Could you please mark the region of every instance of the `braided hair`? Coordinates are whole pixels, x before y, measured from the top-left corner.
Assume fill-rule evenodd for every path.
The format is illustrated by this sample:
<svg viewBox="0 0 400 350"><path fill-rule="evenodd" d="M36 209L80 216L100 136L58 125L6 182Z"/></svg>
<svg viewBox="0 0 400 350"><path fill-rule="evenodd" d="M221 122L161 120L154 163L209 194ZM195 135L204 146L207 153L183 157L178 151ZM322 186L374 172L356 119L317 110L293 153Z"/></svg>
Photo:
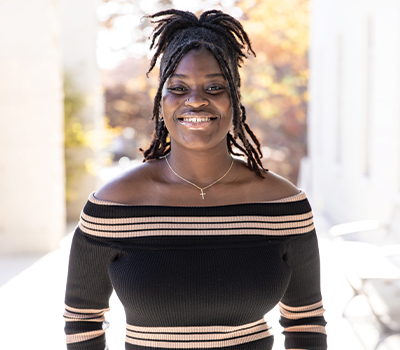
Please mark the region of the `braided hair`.
<svg viewBox="0 0 400 350"><path fill-rule="evenodd" d="M238 91L241 82L238 68L247 56L244 50L247 45L247 54L255 55L248 36L238 20L218 10L205 11L198 19L192 12L171 9L165 11L161 11L146 17L152 19L152 23L157 24L153 32L150 49L156 48L156 52L152 58L147 75L155 67L157 60L161 55L159 79L159 86L154 100L153 119L155 123L155 132L149 148L143 152L144 160L157 159L168 154L171 150L170 143L167 138L169 134L164 122L159 115L162 96L162 89L169 76L173 73L183 56L190 51L204 48L212 52L219 63L228 82L233 110L233 135L228 131L227 138L228 151L232 154L238 156L247 156L247 167L256 172L259 176L263 177L261 169L265 170L261 162L262 155L260 143L246 122L246 112L244 106L240 103ZM243 154L234 152L233 147L239 149ZM246 135L250 136L251 143ZM239 138L241 145L237 142Z"/></svg>

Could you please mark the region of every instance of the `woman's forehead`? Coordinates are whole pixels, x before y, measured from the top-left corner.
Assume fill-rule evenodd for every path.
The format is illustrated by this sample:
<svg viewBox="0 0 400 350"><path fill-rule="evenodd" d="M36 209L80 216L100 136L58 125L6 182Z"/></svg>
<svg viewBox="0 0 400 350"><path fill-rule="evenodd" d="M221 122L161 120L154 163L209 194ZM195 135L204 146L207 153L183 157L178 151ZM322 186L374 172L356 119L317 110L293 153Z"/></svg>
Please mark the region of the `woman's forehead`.
<svg viewBox="0 0 400 350"><path fill-rule="evenodd" d="M201 49L199 50L191 50L184 55L178 63L174 71L171 76L181 76L190 74L191 75L198 73L200 73L211 78L216 77L220 77L225 78L223 71L220 64L212 52L206 49Z"/></svg>

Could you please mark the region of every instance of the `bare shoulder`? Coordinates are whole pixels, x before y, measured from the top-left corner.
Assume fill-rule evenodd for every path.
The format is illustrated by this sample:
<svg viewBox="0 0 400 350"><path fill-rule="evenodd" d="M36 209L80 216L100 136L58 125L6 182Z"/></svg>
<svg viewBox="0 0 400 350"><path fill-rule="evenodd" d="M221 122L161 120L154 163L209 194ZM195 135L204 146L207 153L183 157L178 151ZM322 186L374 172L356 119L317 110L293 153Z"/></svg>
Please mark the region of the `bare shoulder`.
<svg viewBox="0 0 400 350"><path fill-rule="evenodd" d="M95 192L95 197L100 200L114 203L125 204L139 204L144 202L144 199L149 192L149 187L153 186L157 165L158 167L157 161L149 161L125 172L119 176L105 184L101 188Z"/></svg>
<svg viewBox="0 0 400 350"><path fill-rule="evenodd" d="M272 193L275 198L274 200L286 198L294 196L300 193L300 190L296 186L286 179L270 171L268 171L265 177L265 183L266 187L265 190Z"/></svg>
<svg viewBox="0 0 400 350"><path fill-rule="evenodd" d="M271 171L263 172L263 178L255 174L254 173L253 179L250 183L249 190L254 201L273 201L282 199L294 196L300 193L300 190L296 186L286 179L276 174Z"/></svg>

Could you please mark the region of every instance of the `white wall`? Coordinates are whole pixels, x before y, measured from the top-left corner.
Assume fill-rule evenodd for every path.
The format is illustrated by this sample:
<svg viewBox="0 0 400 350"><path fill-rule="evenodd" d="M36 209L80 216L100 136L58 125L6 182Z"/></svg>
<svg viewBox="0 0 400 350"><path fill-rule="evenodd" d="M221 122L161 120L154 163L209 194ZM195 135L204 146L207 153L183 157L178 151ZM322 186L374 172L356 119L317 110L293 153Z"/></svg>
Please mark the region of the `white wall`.
<svg viewBox="0 0 400 350"><path fill-rule="evenodd" d="M309 167L305 172L311 175L303 181L313 201L314 209L327 215L335 222L339 222L369 218L377 218L384 221L389 219L395 200L399 198L400 178L400 2L396 0L375 1L371 0L311 0L310 72L309 139Z"/></svg>
<svg viewBox="0 0 400 350"><path fill-rule="evenodd" d="M96 59L96 49L98 28L99 24L96 15L96 9L101 0L59 0L62 29L62 45L63 69L72 77L75 88L84 96L85 105L79 116L85 131L101 130L103 126L103 115L104 111L102 86L100 80L100 74ZM69 221L77 221L90 192L98 188L100 184L97 175L87 172L82 174L73 184L72 188L76 197L67 204L67 216ZM70 151L77 163L84 163L88 160L96 164L100 164L99 147L93 144L89 147Z"/></svg>
<svg viewBox="0 0 400 350"><path fill-rule="evenodd" d="M16 0L10 1L0 0L0 187L0 254L11 253L33 253L47 251L56 247L65 229L63 138L63 103L61 61L59 46L59 27L55 2L50 0Z"/></svg>

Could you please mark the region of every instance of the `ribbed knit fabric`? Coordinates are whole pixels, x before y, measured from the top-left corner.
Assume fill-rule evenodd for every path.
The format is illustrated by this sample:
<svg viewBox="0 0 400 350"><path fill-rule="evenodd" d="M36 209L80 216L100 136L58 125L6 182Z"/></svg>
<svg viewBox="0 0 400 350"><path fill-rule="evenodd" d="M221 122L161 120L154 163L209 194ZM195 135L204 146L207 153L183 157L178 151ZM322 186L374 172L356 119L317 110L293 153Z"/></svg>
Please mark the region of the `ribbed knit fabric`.
<svg viewBox="0 0 400 350"><path fill-rule="evenodd" d="M300 194L281 201L207 207L138 206L117 204L98 200L92 193L82 213L80 222L75 232L71 249L65 302L66 306L65 317L68 349L105 350L105 313L108 309L109 298L114 288L125 309L127 326L126 350L166 349L272 350L273 340L272 330L264 320L264 315L279 303L286 349L326 350L326 336L320 285L318 244L311 209L304 192Z"/></svg>

